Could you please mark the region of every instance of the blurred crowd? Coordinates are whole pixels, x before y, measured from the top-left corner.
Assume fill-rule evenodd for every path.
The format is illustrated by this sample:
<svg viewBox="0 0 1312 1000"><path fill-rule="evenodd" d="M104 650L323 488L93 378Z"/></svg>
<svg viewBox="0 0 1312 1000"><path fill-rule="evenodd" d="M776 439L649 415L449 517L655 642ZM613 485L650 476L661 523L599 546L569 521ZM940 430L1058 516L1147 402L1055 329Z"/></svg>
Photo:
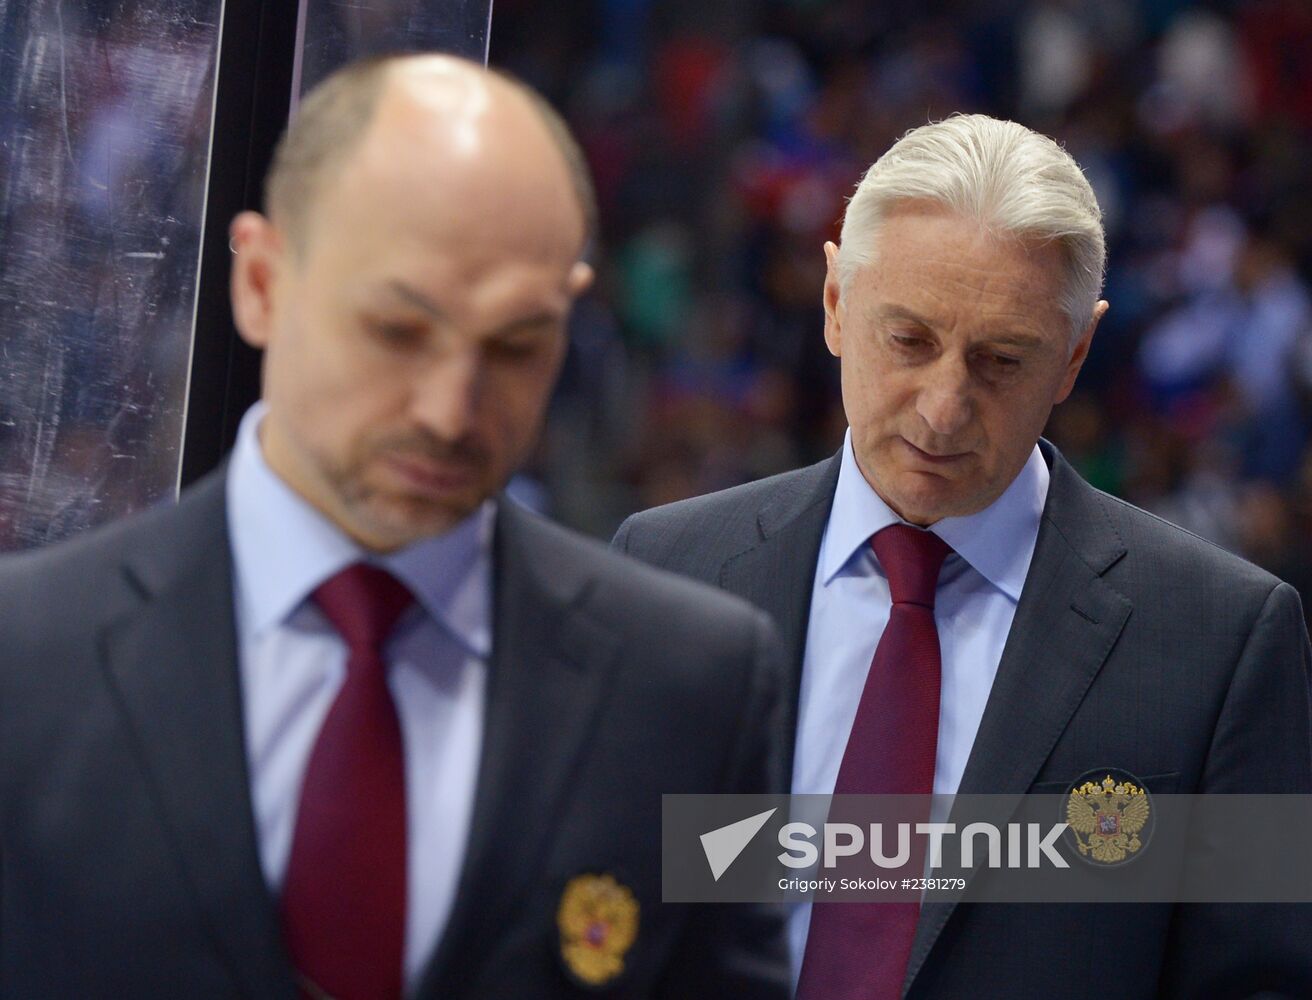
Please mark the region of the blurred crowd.
<svg viewBox="0 0 1312 1000"><path fill-rule="evenodd" d="M979 111L1023 122L1060 140L1086 169L1105 211L1110 259L1106 295L1111 303L1074 397L1056 410L1047 434L1093 483L1272 569L1312 598L1312 293L1312 5L1292 0L1192 3L1175 0L991 0L963 3L783 0L725 5L619 0L561 7L549 19L529 0L497 0L491 58L545 90L571 118L596 173L603 223L599 289L576 318L573 351L538 472L556 516L603 536L629 511L757 478L833 454L844 432L835 363L822 344L823 240L835 238L843 206L863 170L907 129L957 111Z"/></svg>

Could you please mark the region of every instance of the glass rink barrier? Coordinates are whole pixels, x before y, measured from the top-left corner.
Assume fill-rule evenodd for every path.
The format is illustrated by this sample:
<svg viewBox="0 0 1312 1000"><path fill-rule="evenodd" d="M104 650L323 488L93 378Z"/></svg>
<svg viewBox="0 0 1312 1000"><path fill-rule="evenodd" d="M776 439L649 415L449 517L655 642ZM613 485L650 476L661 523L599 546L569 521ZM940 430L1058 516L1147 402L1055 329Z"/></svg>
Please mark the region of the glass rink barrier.
<svg viewBox="0 0 1312 1000"><path fill-rule="evenodd" d="M220 0L157 0L135 3L53 0L0 0L0 550L38 546L176 495L219 40Z"/></svg>
<svg viewBox="0 0 1312 1000"><path fill-rule="evenodd" d="M298 98L340 66L356 59L395 51L435 50L453 53L486 64L490 36L491 0L302 0L298 31L297 57L294 92Z"/></svg>
<svg viewBox="0 0 1312 1000"><path fill-rule="evenodd" d="M211 144L224 37L225 0L0 0L0 552L43 545L177 496L183 455L204 233L228 219L205 219ZM357 57L394 51L445 50L486 62L491 0L300 0L294 50L270 54L293 66L292 102L334 69ZM196 373L196 377L224 381L224 370Z"/></svg>

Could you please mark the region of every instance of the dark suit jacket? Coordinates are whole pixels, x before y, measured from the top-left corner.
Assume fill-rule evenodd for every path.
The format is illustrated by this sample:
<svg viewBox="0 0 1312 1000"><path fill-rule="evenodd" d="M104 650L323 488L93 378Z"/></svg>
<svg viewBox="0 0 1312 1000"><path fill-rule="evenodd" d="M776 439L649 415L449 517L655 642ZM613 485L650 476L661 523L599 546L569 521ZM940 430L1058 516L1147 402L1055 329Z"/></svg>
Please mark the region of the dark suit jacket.
<svg viewBox="0 0 1312 1000"><path fill-rule="evenodd" d="M261 875L250 797L234 639L232 570L221 477L216 474L180 502L58 547L0 560L0 995L7 999L292 997L293 976L281 944L276 905ZM563 972L555 917L565 883L579 874L612 872L632 890L640 905L638 933L622 977L599 994L614 997L787 996L787 969L779 913L745 907L700 908L660 903L661 793L765 790L778 780L769 719L782 702L773 635L763 614L717 591L638 565L503 501L498 518L494 556L495 618L483 751L466 863L451 918L418 995L437 998L547 998L585 995Z"/></svg>
<svg viewBox="0 0 1312 1000"><path fill-rule="evenodd" d="M1078 775L1098 767L1124 768L1161 793L1312 792L1312 723L1309 646L1296 592L1267 573L1151 515L1091 488L1045 440L1041 446L1052 476L1032 563L959 792L964 793L1064 792ZM1103 997L1110 987L1120 997L1281 995L1312 997L1312 911L1307 907L930 904L923 908L907 975L909 997ZM793 730L815 567L838 476L838 456L812 467L635 515L621 526L613 544L654 564L719 585L770 612L779 626L792 672L791 726ZM1111 979L1091 970L1104 961Z"/></svg>

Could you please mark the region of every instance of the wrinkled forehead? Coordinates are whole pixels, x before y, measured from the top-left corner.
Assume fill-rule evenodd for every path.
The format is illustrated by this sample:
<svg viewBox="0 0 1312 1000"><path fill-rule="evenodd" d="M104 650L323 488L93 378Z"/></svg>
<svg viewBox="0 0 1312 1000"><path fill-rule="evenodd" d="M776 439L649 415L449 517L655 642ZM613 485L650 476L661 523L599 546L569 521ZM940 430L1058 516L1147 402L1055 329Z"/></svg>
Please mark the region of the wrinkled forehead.
<svg viewBox="0 0 1312 1000"><path fill-rule="evenodd" d="M853 303L863 316L920 316L927 325L973 326L978 322L991 327L1001 323L1037 333L1052 328L1054 336L1062 337L1067 325L1061 312L1060 300L1064 270L1060 250L1050 241L1036 241L993 232L976 221L949 213L912 211L888 216L871 258L854 269L852 280Z"/></svg>

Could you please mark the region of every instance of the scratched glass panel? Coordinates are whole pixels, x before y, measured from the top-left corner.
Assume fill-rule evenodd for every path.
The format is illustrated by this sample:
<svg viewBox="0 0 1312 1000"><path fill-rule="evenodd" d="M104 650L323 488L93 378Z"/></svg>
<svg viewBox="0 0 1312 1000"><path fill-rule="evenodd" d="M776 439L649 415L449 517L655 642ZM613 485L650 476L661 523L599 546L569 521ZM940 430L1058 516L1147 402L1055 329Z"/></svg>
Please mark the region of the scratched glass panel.
<svg viewBox="0 0 1312 1000"><path fill-rule="evenodd" d="M492 0L301 0L301 44L298 51L298 94L302 95L331 72L355 58L399 51L435 50L457 54L486 64Z"/></svg>
<svg viewBox="0 0 1312 1000"><path fill-rule="evenodd" d="M0 0L0 550L42 545L176 494L209 146L221 0Z"/></svg>

